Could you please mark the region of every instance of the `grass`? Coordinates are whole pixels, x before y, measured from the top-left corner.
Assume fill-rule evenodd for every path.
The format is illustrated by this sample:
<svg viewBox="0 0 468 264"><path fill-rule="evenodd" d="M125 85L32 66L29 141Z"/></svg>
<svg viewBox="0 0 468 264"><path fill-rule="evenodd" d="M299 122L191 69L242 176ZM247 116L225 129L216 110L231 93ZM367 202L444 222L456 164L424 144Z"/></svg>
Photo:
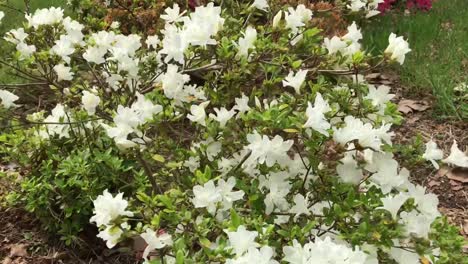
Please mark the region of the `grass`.
<svg viewBox="0 0 468 264"><path fill-rule="evenodd" d="M3 37L5 33L12 29L22 27L23 22L25 22L24 14L12 9L5 6L7 5L21 11L25 10L24 0L8 0L6 4L4 5L2 0L2 5L0 5L0 11L4 11L5 15L0 25L0 35ZM34 12L37 8L44 8L52 6L60 6L64 7L66 3L66 0L30 0L30 12ZM19 82L22 80L18 80L16 76L11 75L5 67L0 67L0 83L6 83ZM2 39L2 51L0 56L4 57L10 53L13 49L12 45L6 45Z"/></svg>
<svg viewBox="0 0 468 264"><path fill-rule="evenodd" d="M388 35L392 32L404 36L409 41L412 52L408 54L404 65L396 70L401 76L402 84L407 87L407 97L420 97L432 93L436 98L434 112L436 118L454 118L468 120L468 91L454 91L454 87L464 82L468 82L468 9L466 9L467 0L440 0L435 2L432 10L428 12L417 12L409 15L399 11L389 13L372 20L364 28L364 44L368 50L384 50L388 44Z"/></svg>

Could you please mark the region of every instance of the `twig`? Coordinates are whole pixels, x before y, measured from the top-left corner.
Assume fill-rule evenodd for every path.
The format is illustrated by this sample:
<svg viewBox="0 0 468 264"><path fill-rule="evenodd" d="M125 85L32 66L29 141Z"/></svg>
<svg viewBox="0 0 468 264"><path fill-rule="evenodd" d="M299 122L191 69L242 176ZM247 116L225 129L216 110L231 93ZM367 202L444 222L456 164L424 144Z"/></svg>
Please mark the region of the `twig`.
<svg viewBox="0 0 468 264"><path fill-rule="evenodd" d="M164 193L162 191L162 190L155 180L153 176L153 173L150 167L146 161L144 160L139 151L137 151L136 157L142 166L144 170L147 175L152 186L154 191L156 191L160 194Z"/></svg>

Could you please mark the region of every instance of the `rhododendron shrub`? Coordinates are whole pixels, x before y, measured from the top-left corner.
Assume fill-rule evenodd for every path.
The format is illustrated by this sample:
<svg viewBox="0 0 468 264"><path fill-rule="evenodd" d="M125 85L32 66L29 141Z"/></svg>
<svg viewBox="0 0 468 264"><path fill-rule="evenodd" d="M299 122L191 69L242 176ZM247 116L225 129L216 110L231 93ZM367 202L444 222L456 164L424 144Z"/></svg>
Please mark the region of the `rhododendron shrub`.
<svg viewBox="0 0 468 264"><path fill-rule="evenodd" d="M403 5L408 9L416 9L424 11L429 11L432 7L432 0L407 0L403 1L395 0L385 0L378 5L378 10L383 13L401 4L405 4Z"/></svg>
<svg viewBox="0 0 468 264"><path fill-rule="evenodd" d="M448 225L437 210L438 198L424 188L409 181L410 172L398 164L392 153L392 125L401 121L388 86L375 86L365 82L361 74L387 63L403 63L410 48L406 40L393 34L389 36L389 46L380 56L372 57L361 46L362 31L353 22L344 35L323 37L312 21L313 13L303 5L276 7L265 1L244 2L222 1L196 7L194 11L182 12L177 5L167 8L161 18L166 23L162 30L150 36L120 34L117 29L95 32L67 17L57 8L43 9L27 16L26 27L9 31L4 39L17 50L8 62L24 77L41 85L30 83L29 90L11 89L2 95L5 130L1 132L9 143L1 150L26 168L27 163L38 158L31 171L25 170L25 186L16 193L16 199L29 205L31 211L50 216L49 221L62 221L68 217L85 217L99 228L98 237L103 239L109 248L117 247L126 240L141 237L146 243L142 260L148 263L362 263L458 263L462 262L461 241L455 228ZM435 165L441 162L453 164L464 155L455 143L451 154L445 157L433 142L428 144L424 158ZM73 187L83 210L74 210L73 198L63 191ZM60 160L78 150L86 152L57 167ZM21 106L30 104L30 96L38 101L32 111L19 111ZM47 193L40 194L33 186L46 186ZM45 178L40 171L53 175ZM34 202L39 198L48 204Z"/></svg>

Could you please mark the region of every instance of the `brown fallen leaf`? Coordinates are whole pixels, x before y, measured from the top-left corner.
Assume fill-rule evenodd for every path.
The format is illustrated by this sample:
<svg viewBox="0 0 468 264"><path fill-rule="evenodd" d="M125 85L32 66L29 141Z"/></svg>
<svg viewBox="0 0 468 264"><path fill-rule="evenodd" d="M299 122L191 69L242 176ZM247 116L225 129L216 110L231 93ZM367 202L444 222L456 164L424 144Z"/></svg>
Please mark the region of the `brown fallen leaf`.
<svg viewBox="0 0 468 264"><path fill-rule="evenodd" d="M424 101L417 101L406 99L402 100L398 103L398 111L402 112L402 113L406 114L410 113L414 111L419 111L419 112L427 110L430 106L428 102Z"/></svg>
<svg viewBox="0 0 468 264"><path fill-rule="evenodd" d="M430 180L428 183L428 185L429 187L438 186L440 185L440 182L434 180Z"/></svg>
<svg viewBox="0 0 468 264"><path fill-rule="evenodd" d="M12 264L13 262L13 260L9 257L7 257L3 260L2 264Z"/></svg>
<svg viewBox="0 0 468 264"><path fill-rule="evenodd" d="M448 172L449 174L450 169L447 167L442 167L437 171L436 176L436 178L443 177L447 175Z"/></svg>
<svg viewBox="0 0 468 264"><path fill-rule="evenodd" d="M446 174L447 178L448 178L455 181L463 183L468 183L468 168L454 167L456 168L454 168Z"/></svg>
<svg viewBox="0 0 468 264"><path fill-rule="evenodd" d="M10 257L26 257L28 254L26 249L26 245L24 244L15 244L10 247Z"/></svg>

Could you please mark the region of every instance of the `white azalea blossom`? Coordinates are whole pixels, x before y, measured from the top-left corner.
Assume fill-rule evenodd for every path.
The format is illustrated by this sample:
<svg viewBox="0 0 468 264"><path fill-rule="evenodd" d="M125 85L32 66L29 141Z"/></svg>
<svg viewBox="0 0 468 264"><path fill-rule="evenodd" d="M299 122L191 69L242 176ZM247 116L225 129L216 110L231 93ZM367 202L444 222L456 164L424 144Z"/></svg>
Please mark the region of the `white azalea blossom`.
<svg viewBox="0 0 468 264"><path fill-rule="evenodd" d="M332 110L331 109L327 101L323 99L322 95L319 93L317 93L313 107L309 101L308 106L306 111L307 121L303 126L312 128L325 136L329 136L327 129L330 129L331 127L330 123L326 119L324 114Z"/></svg>
<svg viewBox="0 0 468 264"><path fill-rule="evenodd" d="M210 118L211 118L219 122L221 128L223 128L225 127L227 122L237 113L232 109L228 111L226 108L222 107L221 109L215 108L214 109L215 113L216 111L216 115L212 114L210 114Z"/></svg>
<svg viewBox="0 0 468 264"><path fill-rule="evenodd" d="M392 60L396 60L398 63L403 64L405 59L405 55L411 51L408 42L404 40L402 36L398 37L393 33L391 33L389 37L389 44L385 51L385 53L390 54L390 56Z"/></svg>
<svg viewBox="0 0 468 264"><path fill-rule="evenodd" d="M56 72L58 81L64 80L69 81L73 79L74 74L71 70L71 68L66 66L63 64L59 64L53 67L54 71Z"/></svg>
<svg viewBox="0 0 468 264"><path fill-rule="evenodd" d="M131 217L134 215L132 211L127 211L128 203L123 197L123 193L118 193L115 197L106 190L93 201L94 207L93 215L90 220L90 222L95 222L97 226L109 225L119 217Z"/></svg>
<svg viewBox="0 0 468 264"><path fill-rule="evenodd" d="M306 78L307 72L309 71L305 70L299 70L299 71L295 73L291 71L290 71L288 75L282 82L284 87L285 87L289 86L294 88L295 92L298 94L300 94L300 89Z"/></svg>
<svg viewBox="0 0 468 264"><path fill-rule="evenodd" d="M426 148L424 153L422 157L426 160L430 161L436 169L439 169L439 164L435 161L437 160L441 160L443 157L443 151L440 149L439 149L437 145L434 141L431 140L425 144Z"/></svg>
<svg viewBox="0 0 468 264"><path fill-rule="evenodd" d="M274 28L278 27L279 24L281 20L283 15L283 11L280 10L274 17L272 23L272 27Z"/></svg>
<svg viewBox="0 0 468 264"><path fill-rule="evenodd" d="M250 144L244 148L251 151L251 153L246 163L251 163L255 161L261 164L265 164L269 167L273 166L276 162L280 164L286 164L289 159L287 155L287 151L292 147L293 142L289 140L288 141L284 141L281 136L277 135L271 140L265 135L260 135L256 132L252 134L247 135L247 140Z"/></svg>
<svg viewBox="0 0 468 264"><path fill-rule="evenodd" d="M326 264L330 263L343 264L361 264L366 261L367 255L363 252L357 249L354 250L344 245L336 244L328 236L324 239L317 237L315 241L307 243L303 246L294 240L292 246L284 246L283 251L285 256L283 260L288 263L293 264L302 264L309 263Z"/></svg>
<svg viewBox="0 0 468 264"><path fill-rule="evenodd" d="M249 248L254 247L254 248L259 246L259 244L255 242L256 237L258 236L258 232L254 231L248 231L245 226L241 225L237 228L237 230L236 231L232 231L224 230L227 235L229 240L230 246L233 250L234 253L238 256L240 256L244 254Z"/></svg>
<svg viewBox="0 0 468 264"><path fill-rule="evenodd" d="M113 248L120 240L123 233L123 231L120 227L116 226L114 226L108 225L104 230L100 231L98 235L96 236L106 241L106 246L109 248Z"/></svg>
<svg viewBox="0 0 468 264"><path fill-rule="evenodd" d="M391 214L394 219L396 219L397 215L398 212L401 207L406 201L409 197L405 194L401 193L393 196L388 196L381 199L383 205L381 208L388 211Z"/></svg>
<svg viewBox="0 0 468 264"><path fill-rule="evenodd" d="M251 6L260 10L267 11L269 7L268 2L267 0L254 0L253 4Z"/></svg>
<svg viewBox="0 0 468 264"><path fill-rule="evenodd" d="M468 155L463 152L458 148L458 144L456 140L454 140L451 149L450 155L446 158L442 160L442 162L460 167L463 167L468 168Z"/></svg>
<svg viewBox="0 0 468 264"><path fill-rule="evenodd" d="M248 26L246 30L243 34L243 37L239 38L238 45L237 43L238 51L237 55L240 56L244 57L248 57L249 53L249 50L254 49L254 44L257 38L257 33L256 29L250 26Z"/></svg>
<svg viewBox="0 0 468 264"><path fill-rule="evenodd" d="M15 103L13 103L19 99L19 97L18 96L6 90L4 90L0 89L0 94L1 106L2 106L7 109L15 106Z"/></svg>
<svg viewBox="0 0 468 264"><path fill-rule="evenodd" d="M205 122L206 116L205 108L209 103L209 101L206 102L204 102L199 105L192 105L190 108L191 114L188 114L187 117L189 119L193 122L198 123L203 126L207 125L206 124L206 120Z"/></svg>
<svg viewBox="0 0 468 264"><path fill-rule="evenodd" d="M145 232L139 235L143 238L147 245L143 253L142 257L146 260L148 260L148 256L150 252L156 249L161 249L165 247L170 246L173 244L172 237L171 235L165 232L160 233L156 233L153 229L147 228Z"/></svg>
<svg viewBox="0 0 468 264"><path fill-rule="evenodd" d="M290 213L295 214L294 218L296 219L302 214L306 215L310 215L312 213L311 212L308 207L309 207L308 200L308 196L305 197L301 194L296 194L294 197L293 202L294 200L294 206L291 207L290 212Z"/></svg>
<svg viewBox="0 0 468 264"><path fill-rule="evenodd" d="M101 101L100 97L92 93L87 91L83 91L83 94L81 102L82 102L83 108L87 111L89 115L94 115L96 111L96 107L98 106Z"/></svg>

